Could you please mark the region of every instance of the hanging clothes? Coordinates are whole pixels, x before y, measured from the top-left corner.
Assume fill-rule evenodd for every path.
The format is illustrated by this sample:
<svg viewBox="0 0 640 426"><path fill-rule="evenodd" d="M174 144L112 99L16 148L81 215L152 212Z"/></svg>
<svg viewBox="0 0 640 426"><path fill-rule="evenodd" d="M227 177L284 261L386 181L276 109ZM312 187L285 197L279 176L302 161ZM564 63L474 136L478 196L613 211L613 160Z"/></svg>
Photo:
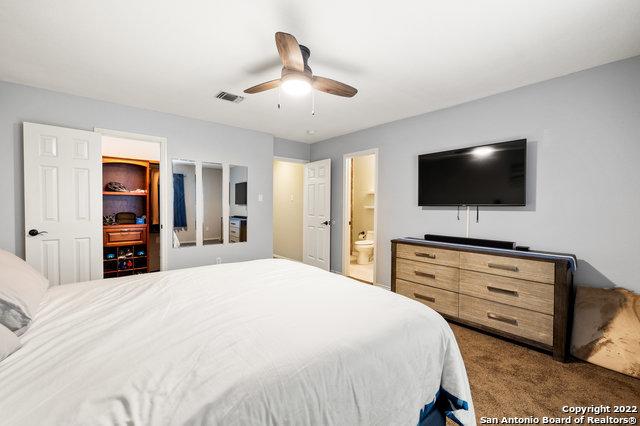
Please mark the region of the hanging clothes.
<svg viewBox="0 0 640 426"><path fill-rule="evenodd" d="M180 174L173 174L173 189L174 193L173 208L174 212L173 216L174 226L174 230L179 229L186 229L187 225L187 221L184 188L184 175Z"/></svg>

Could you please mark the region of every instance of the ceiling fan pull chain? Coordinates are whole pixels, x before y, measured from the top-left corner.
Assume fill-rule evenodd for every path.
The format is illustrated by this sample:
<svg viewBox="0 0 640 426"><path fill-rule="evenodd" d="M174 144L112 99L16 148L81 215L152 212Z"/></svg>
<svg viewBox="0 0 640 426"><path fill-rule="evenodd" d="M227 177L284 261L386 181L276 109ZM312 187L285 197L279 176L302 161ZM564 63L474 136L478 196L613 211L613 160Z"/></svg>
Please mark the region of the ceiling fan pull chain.
<svg viewBox="0 0 640 426"><path fill-rule="evenodd" d="M279 86L278 89L278 98L277 109L280 110L281 108L281 91Z"/></svg>
<svg viewBox="0 0 640 426"><path fill-rule="evenodd" d="M311 115L314 116L315 116L315 94L313 89L311 90L312 104L312 108Z"/></svg>

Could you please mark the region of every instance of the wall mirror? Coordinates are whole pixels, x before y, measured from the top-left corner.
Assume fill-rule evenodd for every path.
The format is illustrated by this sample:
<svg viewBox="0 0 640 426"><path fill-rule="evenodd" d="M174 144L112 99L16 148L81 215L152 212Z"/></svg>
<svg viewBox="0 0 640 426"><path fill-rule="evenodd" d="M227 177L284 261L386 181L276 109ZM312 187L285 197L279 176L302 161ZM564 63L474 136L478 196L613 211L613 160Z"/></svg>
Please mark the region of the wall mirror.
<svg viewBox="0 0 640 426"><path fill-rule="evenodd" d="M196 245L196 165L195 161L174 159L172 162L173 186L173 229L172 244L174 248L187 247Z"/></svg>
<svg viewBox="0 0 640 426"><path fill-rule="evenodd" d="M229 168L229 243L247 242L248 200L248 167L244 166L230 165Z"/></svg>
<svg viewBox="0 0 640 426"><path fill-rule="evenodd" d="M222 164L202 162L203 212L203 225L202 229L204 245L217 244L223 244L223 171Z"/></svg>

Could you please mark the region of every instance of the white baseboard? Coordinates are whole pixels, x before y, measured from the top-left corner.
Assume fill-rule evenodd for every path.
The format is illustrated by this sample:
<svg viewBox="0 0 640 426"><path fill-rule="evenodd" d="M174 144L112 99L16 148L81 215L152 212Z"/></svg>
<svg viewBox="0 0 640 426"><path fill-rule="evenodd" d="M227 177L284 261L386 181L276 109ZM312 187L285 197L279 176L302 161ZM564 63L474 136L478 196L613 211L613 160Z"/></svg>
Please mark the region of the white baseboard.
<svg viewBox="0 0 640 426"><path fill-rule="evenodd" d="M386 290L391 291L391 289L389 285L382 283L374 283L375 286L382 288Z"/></svg>

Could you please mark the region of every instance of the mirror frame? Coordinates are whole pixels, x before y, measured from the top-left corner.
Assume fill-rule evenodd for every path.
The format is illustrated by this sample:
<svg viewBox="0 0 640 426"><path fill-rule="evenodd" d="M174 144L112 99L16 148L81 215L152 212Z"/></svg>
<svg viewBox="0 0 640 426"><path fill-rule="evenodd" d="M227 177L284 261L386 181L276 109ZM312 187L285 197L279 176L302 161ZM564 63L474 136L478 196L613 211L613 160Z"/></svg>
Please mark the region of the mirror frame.
<svg viewBox="0 0 640 426"><path fill-rule="evenodd" d="M225 180L224 163L220 162L200 161L202 198L201 197L202 218L202 223L201 230L202 246L215 246L224 245L227 241L224 228L224 217L225 212L224 203L224 184ZM220 238L220 242L211 243L207 244L205 236L206 225L205 220L205 200L206 186L205 182L204 171L206 168L219 169L221 173L220 192L220 220L221 218ZM218 166L216 167L208 167L205 165Z"/></svg>
<svg viewBox="0 0 640 426"><path fill-rule="evenodd" d="M171 158L171 207L172 211L171 216L171 249L177 249L194 247L198 247L198 221L198 201L199 197L198 190L199 185L198 180L198 161L180 158ZM175 173L175 165L182 163L193 167L193 174L195 182L193 206L186 206L186 199L185 202L185 214L188 218L188 210L193 209L194 218L195 234L194 233L195 238L193 243L190 242L185 245L178 240L181 244L177 247L174 245L175 229L174 225L175 221L173 212L173 208L175 191L173 185L173 176Z"/></svg>
<svg viewBox="0 0 640 426"><path fill-rule="evenodd" d="M241 167L246 169L246 175L247 191L246 189L247 202L245 206L247 221L246 228L246 238L244 241L232 242L230 240L229 232L227 232L227 243L235 245L240 244L245 244L249 242L249 223L250 217L249 213L250 197L250 176L249 167L241 164L231 163L227 164L228 170L228 176L226 188L229 193L227 199L227 204L228 208L226 224L229 228L229 221L231 217L231 196L230 192L231 188L231 167Z"/></svg>
<svg viewBox="0 0 640 426"><path fill-rule="evenodd" d="M175 247L171 243L170 248L174 249L200 247L221 247L248 243L249 225L247 221L247 239L243 241L231 243L229 237L229 221L231 208L230 199L230 173L231 167L244 167L247 171L247 197L246 212L247 218L249 218L250 206L250 170L249 166L223 161L193 160L181 158L173 158L170 160L171 168L171 175L173 175L173 167L174 161L178 161L193 164L195 168L196 184L195 204L196 222L196 240L195 244L191 245ZM222 166L222 212L223 218L222 235L222 242L217 244L204 244L204 187L202 170L204 164L213 164ZM173 204L173 183L171 179L171 185L169 189L171 203L170 208ZM173 213L171 208L171 221L170 236L173 240Z"/></svg>

